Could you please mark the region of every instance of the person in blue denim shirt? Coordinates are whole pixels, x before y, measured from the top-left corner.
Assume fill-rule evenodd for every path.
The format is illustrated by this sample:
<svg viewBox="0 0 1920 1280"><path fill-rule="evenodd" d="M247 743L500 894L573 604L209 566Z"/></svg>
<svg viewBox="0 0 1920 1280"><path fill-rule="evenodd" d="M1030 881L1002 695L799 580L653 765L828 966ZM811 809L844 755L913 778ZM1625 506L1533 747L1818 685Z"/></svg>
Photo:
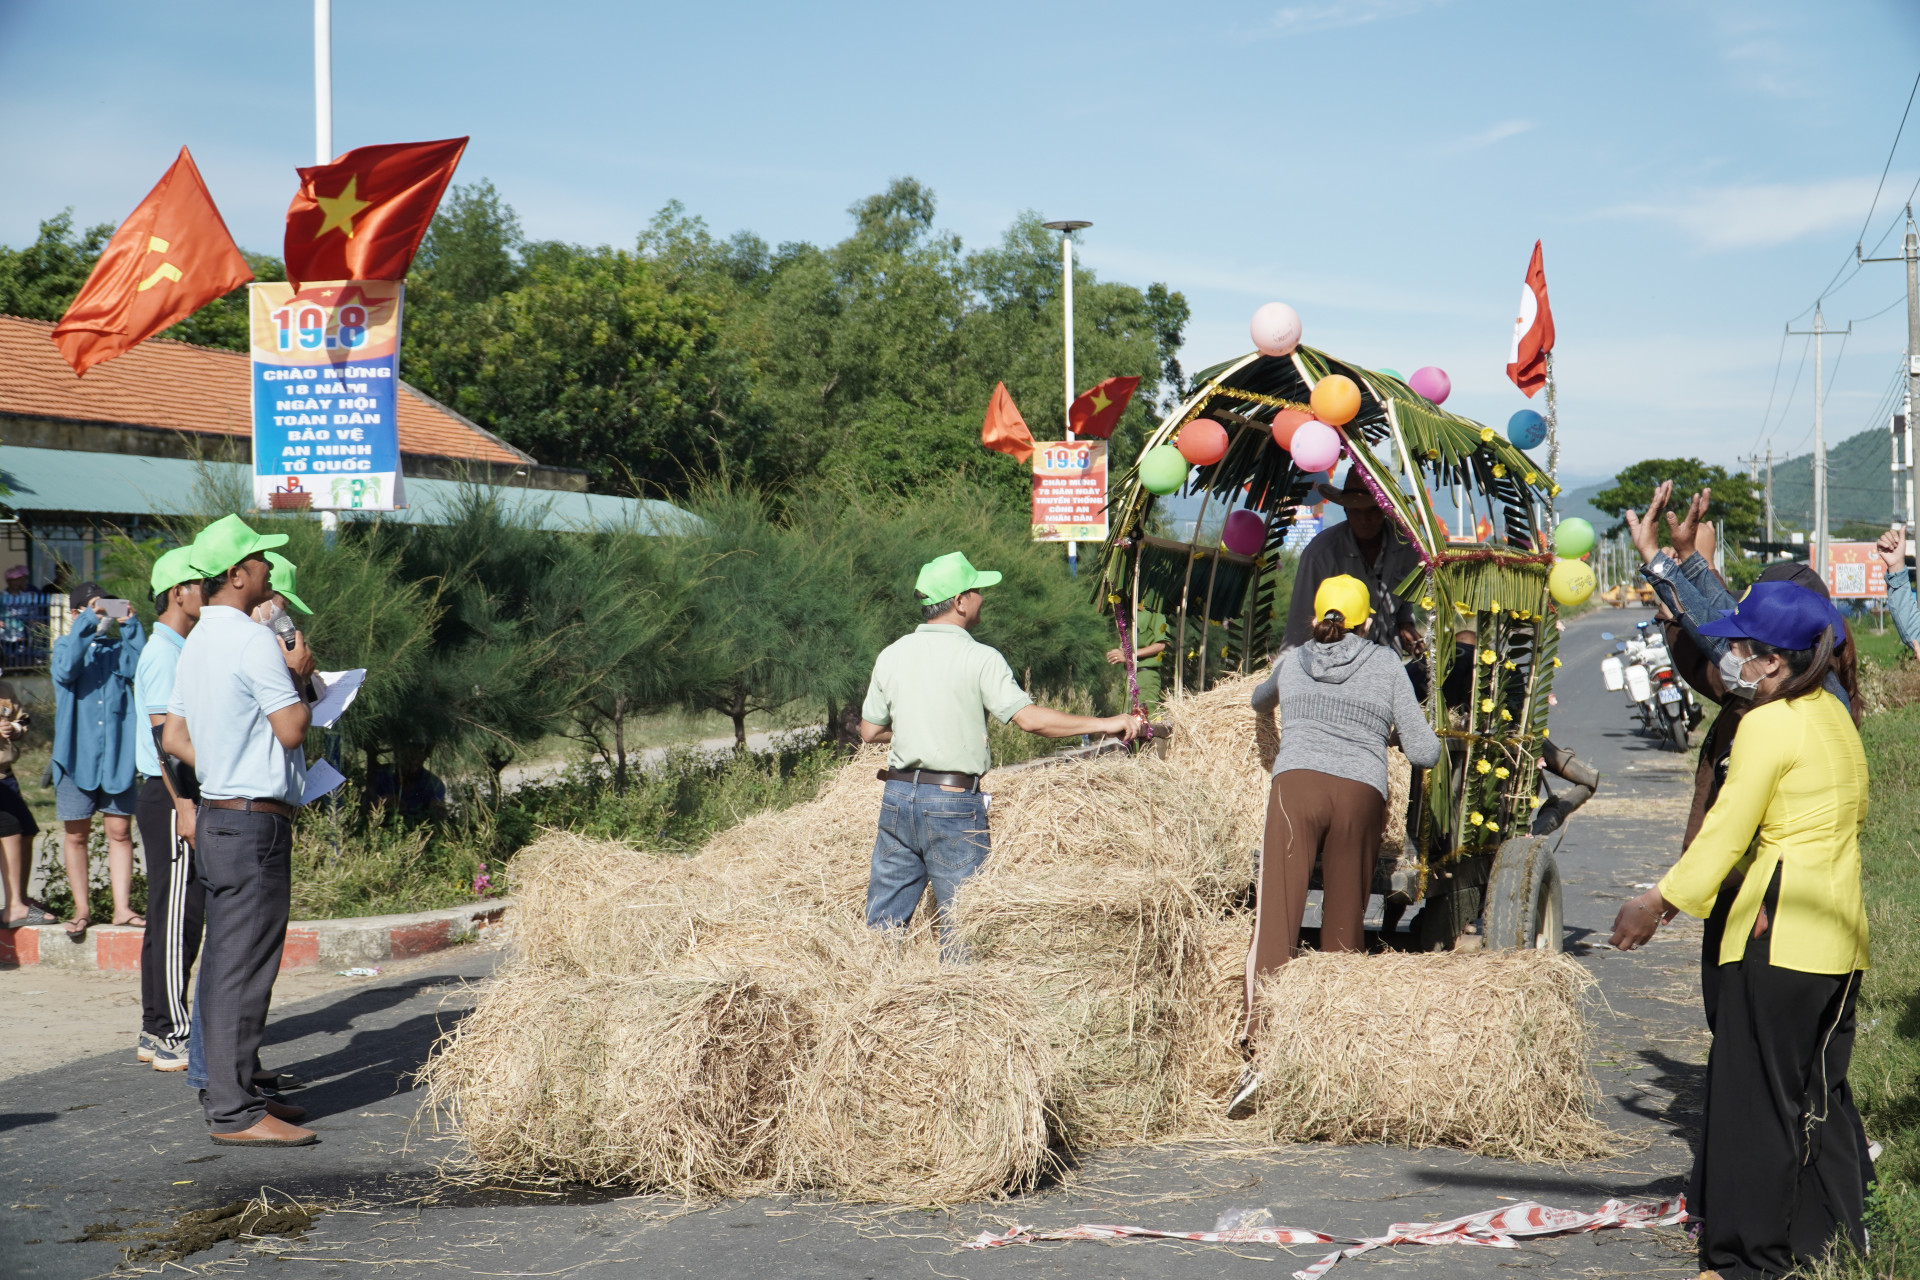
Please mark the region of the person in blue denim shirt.
<svg viewBox="0 0 1920 1280"><path fill-rule="evenodd" d="M52 642L50 667L57 700L51 770L56 791L56 815L64 824L63 851L66 872L75 903L75 918L67 923L68 938L78 943L92 924L87 910L89 845L94 813L104 817L113 905L113 924L144 927L146 920L129 908L133 857L131 821L135 803L135 738L141 718L135 714L131 690L146 637L137 619L131 615L112 624L99 601L104 594L96 583L86 582L69 595L73 619L68 634Z"/></svg>
<svg viewBox="0 0 1920 1280"><path fill-rule="evenodd" d="M1877 539L1876 549L1886 566L1887 606L1900 639L1920 655L1920 602L1916 601L1911 572L1906 563L1904 528L1896 526Z"/></svg>

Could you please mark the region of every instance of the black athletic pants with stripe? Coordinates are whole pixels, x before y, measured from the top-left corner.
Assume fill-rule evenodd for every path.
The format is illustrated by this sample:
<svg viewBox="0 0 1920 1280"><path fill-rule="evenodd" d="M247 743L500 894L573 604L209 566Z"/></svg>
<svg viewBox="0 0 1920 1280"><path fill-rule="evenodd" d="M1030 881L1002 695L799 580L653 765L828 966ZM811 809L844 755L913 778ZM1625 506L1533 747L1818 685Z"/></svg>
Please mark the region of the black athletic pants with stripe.
<svg viewBox="0 0 1920 1280"><path fill-rule="evenodd" d="M201 946L204 912L204 892L193 873L191 845L176 838L174 804L162 778L147 779L136 800L136 816L142 840L147 886L147 923L141 953L143 1032L184 1049L188 1036L192 968Z"/></svg>

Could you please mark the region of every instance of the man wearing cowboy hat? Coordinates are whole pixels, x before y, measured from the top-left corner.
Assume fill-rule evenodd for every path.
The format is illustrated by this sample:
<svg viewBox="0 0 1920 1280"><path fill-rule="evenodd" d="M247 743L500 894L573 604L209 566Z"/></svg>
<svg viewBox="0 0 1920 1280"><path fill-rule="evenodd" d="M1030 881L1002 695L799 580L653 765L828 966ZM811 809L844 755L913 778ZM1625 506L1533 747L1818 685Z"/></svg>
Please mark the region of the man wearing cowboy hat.
<svg viewBox="0 0 1920 1280"><path fill-rule="evenodd" d="M1421 564L1417 552L1399 529L1388 521L1358 468L1351 465L1340 490L1322 482L1315 487L1323 498L1345 509L1345 521L1327 527L1305 547L1298 564L1281 652L1306 644L1315 621L1313 603L1321 581L1344 574L1357 578L1368 587L1374 613L1381 622L1373 629L1376 640L1390 644L1397 640L1402 651L1411 656L1419 651L1420 639L1411 605L1394 594L1394 589Z"/></svg>

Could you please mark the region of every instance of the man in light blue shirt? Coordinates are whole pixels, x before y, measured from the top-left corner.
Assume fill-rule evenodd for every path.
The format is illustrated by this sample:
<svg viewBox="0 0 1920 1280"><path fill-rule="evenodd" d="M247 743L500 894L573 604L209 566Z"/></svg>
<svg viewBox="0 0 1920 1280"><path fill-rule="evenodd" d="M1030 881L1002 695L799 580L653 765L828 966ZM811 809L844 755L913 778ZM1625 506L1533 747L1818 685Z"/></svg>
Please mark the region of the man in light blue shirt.
<svg viewBox="0 0 1920 1280"><path fill-rule="evenodd" d="M189 982L202 935L204 895L192 875L191 846L194 817L190 771L181 765L174 780L167 777L156 745L173 692L180 653L201 612L202 578L190 565L190 547L177 547L158 557L149 580L158 617L138 663L134 685L136 765L144 780L134 808L141 832L148 890L147 919L141 954L143 1015L136 1056L161 1071L183 1071L187 1064ZM190 795L175 797L174 782L184 782Z"/></svg>
<svg viewBox="0 0 1920 1280"><path fill-rule="evenodd" d="M57 817L63 822L63 859L75 903L75 917L66 928L77 941L91 924L87 909L89 848L94 814L102 814L107 841L114 924L145 925L145 919L131 911L129 900L132 870L131 816L134 804L134 754L138 725L132 702L132 681L146 639L137 619L127 615L111 625L99 586L87 581L69 595L73 619L68 634L53 641L49 668L57 697L51 770L55 785Z"/></svg>
<svg viewBox="0 0 1920 1280"><path fill-rule="evenodd" d="M254 1073L275 977L279 968L289 913L292 821L305 785L303 742L312 717L296 686L311 679L315 662L299 632L287 646L248 615L271 595L270 567L263 553L288 541L285 535L258 535L236 516L227 516L204 529L191 548L190 565L204 578L201 617L182 647L160 748L194 767L200 789L194 844L195 865L206 897L205 938L196 1010L208 1080L199 1094L215 1145L282 1147L308 1145L318 1140L313 1131L294 1125L306 1112L261 1094Z"/></svg>

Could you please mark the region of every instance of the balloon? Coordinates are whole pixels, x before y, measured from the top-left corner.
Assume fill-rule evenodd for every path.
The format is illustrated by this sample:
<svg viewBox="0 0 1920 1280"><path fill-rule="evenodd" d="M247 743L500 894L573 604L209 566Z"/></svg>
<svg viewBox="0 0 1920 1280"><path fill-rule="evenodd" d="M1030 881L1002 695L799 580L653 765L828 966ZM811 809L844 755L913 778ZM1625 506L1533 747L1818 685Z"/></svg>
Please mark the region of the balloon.
<svg viewBox="0 0 1920 1280"><path fill-rule="evenodd" d="M1451 384L1449 376L1442 370L1436 367L1429 366L1417 369L1408 381L1410 388L1436 405L1443 404L1450 394Z"/></svg>
<svg viewBox="0 0 1920 1280"><path fill-rule="evenodd" d="M1587 520L1577 517L1570 517L1560 522L1553 532L1552 544L1555 556L1565 560L1577 560L1592 550L1596 541L1594 530Z"/></svg>
<svg viewBox="0 0 1920 1280"><path fill-rule="evenodd" d="M1383 367L1376 372L1396 380L1404 382L1405 378L1400 372L1395 369Z"/></svg>
<svg viewBox="0 0 1920 1280"><path fill-rule="evenodd" d="M1355 383L1344 375L1334 374L1320 380L1312 389L1310 401L1315 417L1328 425L1337 427L1346 424L1357 414L1361 406L1360 392Z"/></svg>
<svg viewBox="0 0 1920 1280"><path fill-rule="evenodd" d="M1250 325L1251 338L1257 350L1266 355L1278 357L1292 354L1300 341L1302 330L1301 319L1294 309L1284 303L1270 302L1259 307L1253 315Z"/></svg>
<svg viewBox="0 0 1920 1280"><path fill-rule="evenodd" d="M1512 415L1507 426L1507 431L1510 441L1521 449L1531 449L1544 441L1546 434L1545 420L1539 413L1530 409L1521 409Z"/></svg>
<svg viewBox="0 0 1920 1280"><path fill-rule="evenodd" d="M1164 444L1148 451L1140 462L1139 475L1141 486L1154 494L1163 495L1174 493L1186 484L1188 476L1188 463L1176 447Z"/></svg>
<svg viewBox="0 0 1920 1280"><path fill-rule="evenodd" d="M1549 576L1549 590L1554 599L1561 605L1571 607L1584 603L1592 594L1597 584L1593 570L1583 562L1575 559L1559 559L1555 564Z"/></svg>
<svg viewBox="0 0 1920 1280"><path fill-rule="evenodd" d="M1217 462L1226 454L1229 443L1228 433L1222 425L1210 419L1200 418L1187 423L1181 430L1176 442L1176 447L1187 463L1204 466Z"/></svg>
<svg viewBox="0 0 1920 1280"><path fill-rule="evenodd" d="M1227 517L1223 528L1222 541L1228 551L1248 557L1258 555L1264 545L1266 532L1264 521L1256 512L1244 509L1232 511Z"/></svg>
<svg viewBox="0 0 1920 1280"><path fill-rule="evenodd" d="M1311 414L1303 411L1291 409L1284 409L1276 412L1272 422L1272 432L1275 443L1283 449L1290 449L1295 431L1303 424L1313 420Z"/></svg>
<svg viewBox="0 0 1920 1280"><path fill-rule="evenodd" d="M1294 433L1290 450L1295 464L1302 471L1311 472L1328 471L1338 460L1342 447L1341 435L1332 427L1320 421L1311 421L1301 425Z"/></svg>

